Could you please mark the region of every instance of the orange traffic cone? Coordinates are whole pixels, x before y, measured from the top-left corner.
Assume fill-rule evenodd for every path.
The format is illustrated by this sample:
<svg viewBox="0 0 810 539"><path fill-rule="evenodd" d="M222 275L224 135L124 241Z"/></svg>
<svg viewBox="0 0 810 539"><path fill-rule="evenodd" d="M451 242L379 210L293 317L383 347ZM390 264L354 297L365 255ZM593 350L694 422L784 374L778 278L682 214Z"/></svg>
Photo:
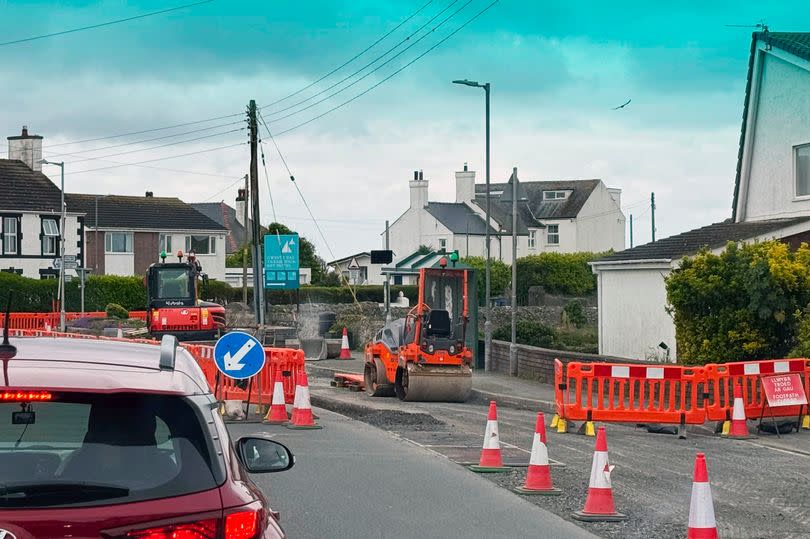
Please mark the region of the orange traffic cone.
<svg viewBox="0 0 810 539"><path fill-rule="evenodd" d="M546 433L543 415L541 411L537 416L536 426L533 441L531 455L524 486L514 489L517 493L529 495L558 495L561 493L560 489L554 488L552 484L546 442Z"/></svg>
<svg viewBox="0 0 810 539"><path fill-rule="evenodd" d="M279 372L277 372L275 377L272 396L271 406L264 420L266 423L281 424L288 422L288 416L287 416L283 385Z"/></svg>
<svg viewBox="0 0 810 539"><path fill-rule="evenodd" d="M344 326L343 331L340 354L338 359L352 359L351 352L349 346L347 330Z"/></svg>
<svg viewBox="0 0 810 539"><path fill-rule="evenodd" d="M305 372L301 374L300 383L296 384L295 396L291 418L291 423L286 426L291 429L320 429L323 427L315 423L311 407L307 376Z"/></svg>
<svg viewBox="0 0 810 539"><path fill-rule="evenodd" d="M707 464L703 453L698 453L695 460L694 471L694 477L692 489L689 518L687 539L717 539L718 535L715 518L711 490L708 478Z"/></svg>
<svg viewBox="0 0 810 539"><path fill-rule="evenodd" d="M614 467L609 462L605 427L598 428L589 486L589 490L583 510L573 513L572 517L577 520L592 522L604 521L613 522L626 520L628 516L616 512L613 499L610 475Z"/></svg>
<svg viewBox="0 0 810 539"><path fill-rule="evenodd" d="M757 437L750 434L748 430L742 392L742 385L739 383L734 386L734 397L731 423L727 434L722 435L725 437L742 439L753 438Z"/></svg>
<svg viewBox="0 0 810 539"><path fill-rule="evenodd" d="M506 472L512 469L503 465L499 439L497 417L497 409L495 400L490 403L481 457L478 465L470 466L470 470L481 473L491 473Z"/></svg>

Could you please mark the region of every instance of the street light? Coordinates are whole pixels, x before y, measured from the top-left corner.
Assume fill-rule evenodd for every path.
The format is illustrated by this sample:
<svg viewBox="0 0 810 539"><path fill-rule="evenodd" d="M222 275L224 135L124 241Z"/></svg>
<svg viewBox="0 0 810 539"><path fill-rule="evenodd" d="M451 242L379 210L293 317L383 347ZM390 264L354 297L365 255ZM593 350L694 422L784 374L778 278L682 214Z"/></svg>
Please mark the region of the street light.
<svg viewBox="0 0 810 539"><path fill-rule="evenodd" d="M485 117L486 145L485 212L486 216L485 239L486 262L485 267L485 309L484 313L485 321L484 327L485 341L485 371L492 371L491 356L492 326L491 321L491 288L490 284L491 268L490 223L490 83L481 83L465 79L451 81L455 84L470 86L484 89L485 95Z"/></svg>
<svg viewBox="0 0 810 539"><path fill-rule="evenodd" d="M61 170L61 186L60 190L61 194L60 254L59 285L59 291L58 291L60 307L60 331L65 332L66 327L65 304L65 265L64 261L65 251L65 236L64 236L66 216L64 181L64 162L52 162L42 159L39 163L59 166Z"/></svg>

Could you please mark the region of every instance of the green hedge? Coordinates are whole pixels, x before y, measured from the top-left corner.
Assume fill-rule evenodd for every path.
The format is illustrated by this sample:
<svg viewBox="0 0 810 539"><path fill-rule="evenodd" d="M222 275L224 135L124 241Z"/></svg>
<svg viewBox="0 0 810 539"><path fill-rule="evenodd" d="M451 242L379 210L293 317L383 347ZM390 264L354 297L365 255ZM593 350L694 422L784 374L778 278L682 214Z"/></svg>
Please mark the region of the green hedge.
<svg viewBox="0 0 810 539"><path fill-rule="evenodd" d="M54 301L57 296L57 280L41 280L25 278L12 273L0 272L0 308L5 311L9 292L13 291L13 295L11 307L11 312L50 312Z"/></svg>
<svg viewBox="0 0 810 539"><path fill-rule="evenodd" d="M598 253L581 252L583 253L544 253L536 255L531 255L517 259L517 289L518 303L525 305L528 300L529 288L533 286L542 286L547 293L581 296L593 293L596 289L596 277L593 273L588 263L606 255Z"/></svg>

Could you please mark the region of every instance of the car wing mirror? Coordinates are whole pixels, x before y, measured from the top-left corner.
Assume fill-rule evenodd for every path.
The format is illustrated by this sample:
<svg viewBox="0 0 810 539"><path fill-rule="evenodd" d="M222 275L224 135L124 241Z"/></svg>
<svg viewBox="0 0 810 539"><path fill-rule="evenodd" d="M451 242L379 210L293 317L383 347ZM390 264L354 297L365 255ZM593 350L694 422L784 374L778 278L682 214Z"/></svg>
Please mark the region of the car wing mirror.
<svg viewBox="0 0 810 539"><path fill-rule="evenodd" d="M250 436L241 438L236 441L236 447L238 459L249 473L271 473L289 470L295 463L295 458L291 451L284 445L276 441L264 438Z"/></svg>

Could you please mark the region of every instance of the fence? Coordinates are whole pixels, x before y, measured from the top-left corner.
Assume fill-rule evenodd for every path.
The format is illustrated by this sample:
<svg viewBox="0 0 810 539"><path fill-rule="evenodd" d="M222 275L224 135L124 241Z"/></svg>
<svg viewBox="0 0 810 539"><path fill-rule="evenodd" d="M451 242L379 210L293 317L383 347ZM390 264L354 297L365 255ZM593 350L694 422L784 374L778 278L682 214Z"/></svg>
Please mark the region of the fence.
<svg viewBox="0 0 810 539"><path fill-rule="evenodd" d="M707 365L700 367L690 367L667 365L608 364L571 362L566 365L556 359L554 365L555 400L558 416L563 419L589 421L672 424L702 424L706 421L724 421L730 419L733 406L733 388L739 383L743 389L743 399L746 415L750 419L760 418L761 413L770 413L759 376L775 374L794 373L801 374L806 395L810 392L810 359L793 359L788 360L769 360ZM796 417L807 412L806 406L779 407L774 414L780 417Z"/></svg>
<svg viewBox="0 0 810 539"><path fill-rule="evenodd" d="M36 330L47 329L59 326L60 320L60 313L56 312L49 313L10 313L10 329L21 330ZM106 312L101 311L85 312L84 314L77 312L65 312L66 321L73 321L83 317L88 318L103 318L107 317ZM146 320L146 311L130 311L129 316L136 319ZM0 328L5 324L5 314L0 312Z"/></svg>

